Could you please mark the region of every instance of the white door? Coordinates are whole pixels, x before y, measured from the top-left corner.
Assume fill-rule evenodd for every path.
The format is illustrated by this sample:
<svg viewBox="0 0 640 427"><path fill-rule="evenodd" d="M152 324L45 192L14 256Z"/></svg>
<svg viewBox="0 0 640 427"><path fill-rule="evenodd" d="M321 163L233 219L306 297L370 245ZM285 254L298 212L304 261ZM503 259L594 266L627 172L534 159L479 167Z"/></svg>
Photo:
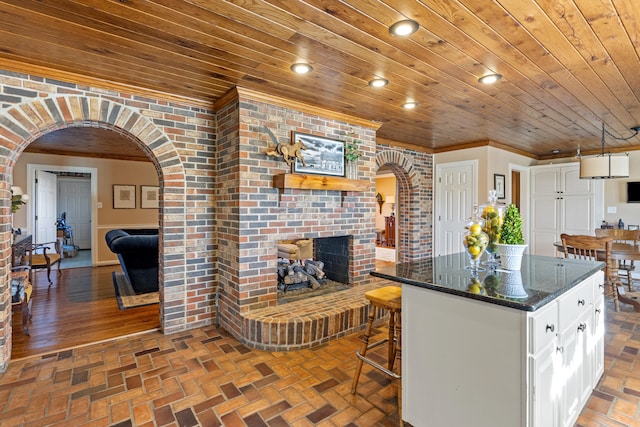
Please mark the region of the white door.
<svg viewBox="0 0 640 427"><path fill-rule="evenodd" d="M58 218L64 212L66 212L66 224L70 227L73 234L73 243L69 242L67 244L74 244L81 249L91 249L91 183L89 178L60 178L58 181Z"/></svg>
<svg viewBox="0 0 640 427"><path fill-rule="evenodd" d="M553 243L559 241L561 233L584 235L593 235L603 209L597 205L601 197L600 183L595 180L579 179L579 167L576 163L566 166L538 166L532 168L531 179L531 222L530 253L535 255L556 256L558 255Z"/></svg>
<svg viewBox="0 0 640 427"><path fill-rule="evenodd" d="M55 242L57 237L56 233L57 209L57 177L55 174L43 171L36 171L36 201L35 203L36 215L35 219L36 227L35 243L42 243Z"/></svg>
<svg viewBox="0 0 640 427"><path fill-rule="evenodd" d="M436 228L436 255L444 255L463 251L463 236L465 232L466 220L471 216L474 199L473 195L477 193L476 185L477 161L469 161L444 164L436 166L437 185Z"/></svg>

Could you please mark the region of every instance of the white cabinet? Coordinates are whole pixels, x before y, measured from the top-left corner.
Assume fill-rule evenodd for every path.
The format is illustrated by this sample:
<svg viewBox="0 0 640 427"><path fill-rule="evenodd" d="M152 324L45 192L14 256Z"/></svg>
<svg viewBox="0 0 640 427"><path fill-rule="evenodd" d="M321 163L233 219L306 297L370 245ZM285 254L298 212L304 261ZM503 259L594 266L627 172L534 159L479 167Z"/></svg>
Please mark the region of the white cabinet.
<svg viewBox="0 0 640 427"><path fill-rule="evenodd" d="M562 362L562 354L558 344L557 334L558 330L558 309L556 303L551 303L530 317L531 341L529 345L530 352L529 361L529 378L531 378L529 393L531 404L531 410L529 414L529 426L536 427L546 427L558 425L560 407L558 398L560 385L556 374L560 369Z"/></svg>
<svg viewBox="0 0 640 427"><path fill-rule="evenodd" d="M534 427L550 427L558 424L559 416L559 403L556 397L557 393L557 385L554 381L555 377L554 374L558 369L559 364L561 361L555 339L554 341L541 350L534 356L530 357L530 371L529 376L532 380L532 387L530 394L533 402L528 425Z"/></svg>
<svg viewBox="0 0 640 427"><path fill-rule="evenodd" d="M573 425L603 371L604 335L602 286L603 272L598 272L537 311L527 312L411 285L402 284L402 347L402 371L403 419L416 427L435 425L487 427L555 427Z"/></svg>
<svg viewBox="0 0 640 427"><path fill-rule="evenodd" d="M536 346L540 341L533 341L530 347L530 369L531 383L530 394L532 398L531 425L536 427L573 426L596 384L603 372L604 352L603 273L598 273L583 282L547 306L540 312L532 315L532 333L534 337L551 329L553 317L548 313L557 311L558 319L555 337L546 337L548 344L544 347Z"/></svg>
<svg viewBox="0 0 640 427"><path fill-rule="evenodd" d="M593 235L595 229L601 222L603 218L603 197L601 180L579 179L579 163L568 163L570 164L537 166L531 168L531 224L530 253L540 255L555 256L555 250L553 243L559 240L561 233Z"/></svg>
<svg viewBox="0 0 640 427"><path fill-rule="evenodd" d="M593 328L591 329L590 340L587 351L593 367L593 374L595 381L593 386L604 373L604 342L603 338L605 333L604 326L604 298L601 294L594 303L593 310Z"/></svg>

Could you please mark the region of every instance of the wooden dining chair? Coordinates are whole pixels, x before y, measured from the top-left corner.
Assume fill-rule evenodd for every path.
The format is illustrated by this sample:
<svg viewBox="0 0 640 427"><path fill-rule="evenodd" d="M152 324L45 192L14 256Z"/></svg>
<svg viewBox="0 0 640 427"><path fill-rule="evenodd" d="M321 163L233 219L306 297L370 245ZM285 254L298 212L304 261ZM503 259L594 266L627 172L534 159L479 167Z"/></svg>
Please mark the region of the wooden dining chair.
<svg viewBox="0 0 640 427"><path fill-rule="evenodd" d="M614 242L635 245L640 244L640 230L608 229L595 229L595 235L599 237L612 237ZM633 291L633 282L632 273L635 269L634 261L618 261L618 270L624 274L626 282L630 291Z"/></svg>
<svg viewBox="0 0 640 427"><path fill-rule="evenodd" d="M613 242L613 238L584 235L570 235L563 233L561 237L563 248L564 257L576 259L600 261L604 261L606 265L604 270L606 286L610 289L609 293L614 303L615 310L619 312L618 287L623 285L620 281L617 267L619 263L611 257L611 247Z"/></svg>

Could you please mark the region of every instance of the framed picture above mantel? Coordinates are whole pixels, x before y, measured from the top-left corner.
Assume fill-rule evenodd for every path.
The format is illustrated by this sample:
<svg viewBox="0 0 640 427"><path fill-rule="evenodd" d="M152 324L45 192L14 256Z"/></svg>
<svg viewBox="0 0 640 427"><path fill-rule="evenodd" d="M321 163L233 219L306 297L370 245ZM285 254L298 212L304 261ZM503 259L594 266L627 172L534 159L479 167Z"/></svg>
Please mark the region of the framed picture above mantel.
<svg viewBox="0 0 640 427"><path fill-rule="evenodd" d="M293 173L326 175L343 177L345 174L345 145L343 141L307 134L292 131L292 142L300 141L304 146L302 153L305 165L301 160L296 158L293 168Z"/></svg>

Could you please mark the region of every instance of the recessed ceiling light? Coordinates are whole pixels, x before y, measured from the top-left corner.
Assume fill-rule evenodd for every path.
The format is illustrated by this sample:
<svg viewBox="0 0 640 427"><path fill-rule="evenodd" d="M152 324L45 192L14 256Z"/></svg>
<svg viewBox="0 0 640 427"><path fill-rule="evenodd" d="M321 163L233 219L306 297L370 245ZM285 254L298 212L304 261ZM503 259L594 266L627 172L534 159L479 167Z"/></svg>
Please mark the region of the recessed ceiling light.
<svg viewBox="0 0 640 427"><path fill-rule="evenodd" d="M389 82L388 80L381 78L377 78L370 80L368 83L369 86L376 87L382 87L386 86Z"/></svg>
<svg viewBox="0 0 640 427"><path fill-rule="evenodd" d="M409 101L402 104L402 107L406 109L412 109L416 108L419 104L417 102L413 101Z"/></svg>
<svg viewBox="0 0 640 427"><path fill-rule="evenodd" d="M292 65L291 65L290 69L294 72L300 74L305 74L311 72L313 69L311 65L304 63L296 63Z"/></svg>
<svg viewBox="0 0 640 427"><path fill-rule="evenodd" d="M494 74L490 74L480 77L478 80L479 83L486 84L492 84L496 82L502 78L502 75L497 73L492 73Z"/></svg>
<svg viewBox="0 0 640 427"><path fill-rule="evenodd" d="M553 154L559 154L560 152L560 150L558 149L554 149L550 152Z"/></svg>
<svg viewBox="0 0 640 427"><path fill-rule="evenodd" d="M415 21L410 19L405 19L407 20L402 20L395 23L388 29L391 35L404 37L412 34L416 32L419 28L419 24Z"/></svg>

